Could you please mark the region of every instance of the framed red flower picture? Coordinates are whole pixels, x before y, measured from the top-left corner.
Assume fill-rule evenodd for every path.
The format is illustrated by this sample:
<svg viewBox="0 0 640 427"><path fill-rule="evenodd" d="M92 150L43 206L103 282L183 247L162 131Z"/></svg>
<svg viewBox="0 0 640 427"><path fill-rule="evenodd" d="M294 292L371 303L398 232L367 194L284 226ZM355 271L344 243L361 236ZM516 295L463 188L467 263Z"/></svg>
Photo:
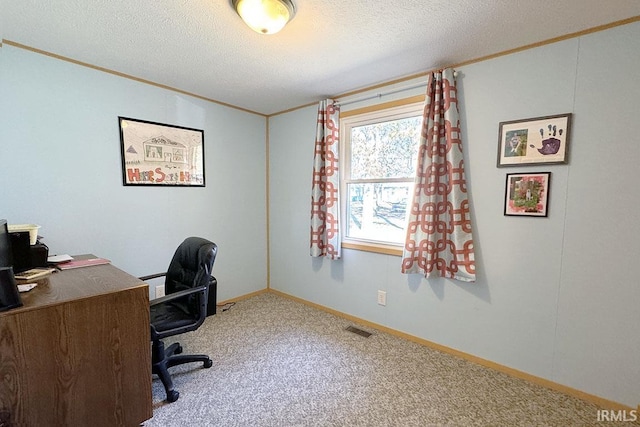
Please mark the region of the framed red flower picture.
<svg viewBox="0 0 640 427"><path fill-rule="evenodd" d="M521 173L507 174L506 178L504 211L504 215L511 216L522 216L547 217L548 213L549 191L549 187L551 172L539 172L537 173Z"/></svg>

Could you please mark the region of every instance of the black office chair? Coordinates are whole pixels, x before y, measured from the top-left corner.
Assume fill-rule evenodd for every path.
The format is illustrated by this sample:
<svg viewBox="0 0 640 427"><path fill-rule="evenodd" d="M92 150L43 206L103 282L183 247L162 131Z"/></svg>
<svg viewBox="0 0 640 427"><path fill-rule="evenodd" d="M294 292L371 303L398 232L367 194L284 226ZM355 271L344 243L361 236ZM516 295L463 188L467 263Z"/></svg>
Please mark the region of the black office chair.
<svg viewBox="0 0 640 427"><path fill-rule="evenodd" d="M168 368L180 364L202 361L205 368L212 367L212 360L206 355L181 355L183 349L179 343L175 343L166 348L162 340L167 337L195 330L203 323L207 315L208 292L210 283L215 280L212 276L213 265L217 254L217 245L205 239L197 237L189 237L178 247L166 272L140 277L142 281L165 276L165 296L151 301L150 306L150 316L152 348L152 372L158 375L165 388L168 402L175 402L179 397L179 392L175 390Z"/></svg>

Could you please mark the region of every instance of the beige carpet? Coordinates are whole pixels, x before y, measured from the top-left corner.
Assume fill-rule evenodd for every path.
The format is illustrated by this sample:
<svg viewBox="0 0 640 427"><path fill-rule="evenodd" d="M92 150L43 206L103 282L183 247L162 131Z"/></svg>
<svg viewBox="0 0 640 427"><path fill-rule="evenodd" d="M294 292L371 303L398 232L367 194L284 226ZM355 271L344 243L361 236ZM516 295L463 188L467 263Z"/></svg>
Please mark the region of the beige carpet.
<svg viewBox="0 0 640 427"><path fill-rule="evenodd" d="M598 426L631 424L598 422L598 408L594 405L374 329L355 325L373 334L367 338L345 330L352 322L297 302L272 294L265 293L239 302L227 311L208 318L201 329L178 337L186 353L206 353L213 359L213 368L204 369L197 363L172 368L175 386L180 393L179 401L166 404L164 389L156 377L153 382L154 417L143 426L490 426Z"/></svg>

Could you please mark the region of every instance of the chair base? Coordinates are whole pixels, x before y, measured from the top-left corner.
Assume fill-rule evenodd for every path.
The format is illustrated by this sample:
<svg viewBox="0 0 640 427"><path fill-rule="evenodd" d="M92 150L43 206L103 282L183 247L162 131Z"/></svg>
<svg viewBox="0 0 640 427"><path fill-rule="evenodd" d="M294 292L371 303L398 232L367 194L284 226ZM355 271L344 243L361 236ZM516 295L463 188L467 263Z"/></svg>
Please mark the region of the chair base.
<svg viewBox="0 0 640 427"><path fill-rule="evenodd" d="M165 349L164 342L158 340L153 342L152 349L152 373L157 374L162 382L166 392L168 403L175 402L179 397L179 392L174 389L173 382L168 370L170 367L182 364L194 362L203 362L203 368L209 368L214 364L208 355L181 355L183 349L179 343L174 343Z"/></svg>

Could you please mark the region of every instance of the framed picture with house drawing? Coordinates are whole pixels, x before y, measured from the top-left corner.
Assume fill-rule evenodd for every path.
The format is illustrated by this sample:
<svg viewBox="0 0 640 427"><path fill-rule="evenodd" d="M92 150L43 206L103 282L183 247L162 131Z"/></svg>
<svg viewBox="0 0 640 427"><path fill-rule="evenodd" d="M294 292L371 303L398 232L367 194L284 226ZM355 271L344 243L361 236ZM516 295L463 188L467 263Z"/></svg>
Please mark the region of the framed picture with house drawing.
<svg viewBox="0 0 640 427"><path fill-rule="evenodd" d="M176 186L205 187L204 157L204 134L203 130L159 123L123 117L118 117L119 123L121 147L123 185L144 186Z"/></svg>
<svg viewBox="0 0 640 427"><path fill-rule="evenodd" d="M568 145L570 133L571 113L561 115L538 117L529 119L501 122L499 126L499 137L497 167L549 164L568 163Z"/></svg>
<svg viewBox="0 0 640 427"><path fill-rule="evenodd" d="M547 217L548 211L550 172L539 172L537 173L521 173L507 174L506 178L504 211L504 215L509 216L522 216Z"/></svg>

